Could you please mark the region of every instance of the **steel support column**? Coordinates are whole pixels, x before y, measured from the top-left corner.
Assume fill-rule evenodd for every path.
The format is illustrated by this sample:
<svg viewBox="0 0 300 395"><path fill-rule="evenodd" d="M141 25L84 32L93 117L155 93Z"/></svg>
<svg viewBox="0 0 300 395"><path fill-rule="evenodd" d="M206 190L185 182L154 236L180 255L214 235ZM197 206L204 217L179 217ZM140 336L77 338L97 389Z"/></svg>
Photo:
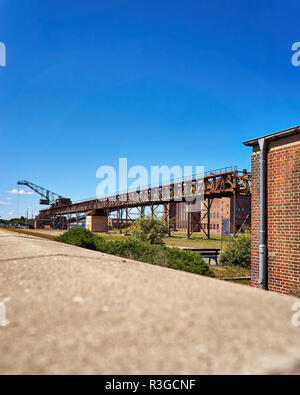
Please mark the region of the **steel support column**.
<svg viewBox="0 0 300 395"><path fill-rule="evenodd" d="M234 191L233 200L233 232L235 238L236 235L236 213L237 203L236 194Z"/></svg>

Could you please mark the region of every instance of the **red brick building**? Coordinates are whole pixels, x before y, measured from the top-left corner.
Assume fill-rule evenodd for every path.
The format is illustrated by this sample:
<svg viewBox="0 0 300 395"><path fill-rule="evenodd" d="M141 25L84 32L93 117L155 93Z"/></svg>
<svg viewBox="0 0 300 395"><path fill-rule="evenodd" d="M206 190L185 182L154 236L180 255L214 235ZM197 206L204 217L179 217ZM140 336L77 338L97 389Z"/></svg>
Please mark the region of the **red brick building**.
<svg viewBox="0 0 300 395"><path fill-rule="evenodd" d="M197 212L190 215L190 219L188 219L188 212L186 209L186 203L182 202L172 203L172 216L175 222L172 226L174 230L186 232L188 227L188 221L191 220L190 228L196 232L200 232L201 228L199 224L201 214L201 224L204 231L207 231L209 225L211 233L221 233L222 219L230 221L230 232L234 234L234 222L237 232L242 225L250 225L251 196L238 196L234 204L234 197L226 197L213 199L210 210L210 224L208 224L208 213L204 208L203 212ZM205 202L208 205L207 199ZM233 217L235 212L235 218Z"/></svg>
<svg viewBox="0 0 300 395"><path fill-rule="evenodd" d="M258 287L286 294L300 294L300 288L300 126L275 133L256 139L245 142L244 144L253 147L252 162L252 223L251 227L252 247L252 285Z"/></svg>

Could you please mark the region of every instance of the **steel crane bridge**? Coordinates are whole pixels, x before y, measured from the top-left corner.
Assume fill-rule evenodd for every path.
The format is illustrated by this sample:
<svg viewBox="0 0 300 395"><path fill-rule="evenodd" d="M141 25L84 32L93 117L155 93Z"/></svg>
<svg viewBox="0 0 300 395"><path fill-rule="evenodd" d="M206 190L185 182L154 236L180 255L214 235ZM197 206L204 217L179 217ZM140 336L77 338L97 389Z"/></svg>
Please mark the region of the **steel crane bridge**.
<svg viewBox="0 0 300 395"><path fill-rule="evenodd" d="M113 212L117 212L117 217L121 221L128 220L131 209L136 208L142 213L145 207L150 207L153 216L156 208L160 206L164 206L164 213L167 221L172 218L172 205L177 203L180 197L181 201L191 204L191 196L195 196L199 193L198 186L202 185L203 193L205 201L204 205L208 222L210 217L210 210L213 199L233 196L236 202L236 197L241 195L248 196L250 195L251 174L245 170L240 171L235 167L229 167L207 172L200 176L194 176L189 179L174 180L166 184L150 186L146 188L110 196L60 205L54 205L47 209L41 210L37 219L52 218L63 216L67 216L78 215L84 213L90 216L104 215L108 216ZM193 212L188 213L188 237L194 232L197 226L210 238L210 229L207 233L201 225L201 219L197 219Z"/></svg>
<svg viewBox="0 0 300 395"><path fill-rule="evenodd" d="M40 186L26 180L22 180L17 182L17 185L24 185L28 187L37 193L43 198L41 199L40 200L40 205L56 205L71 204L71 200L68 198L64 198L63 196L59 195L58 194Z"/></svg>

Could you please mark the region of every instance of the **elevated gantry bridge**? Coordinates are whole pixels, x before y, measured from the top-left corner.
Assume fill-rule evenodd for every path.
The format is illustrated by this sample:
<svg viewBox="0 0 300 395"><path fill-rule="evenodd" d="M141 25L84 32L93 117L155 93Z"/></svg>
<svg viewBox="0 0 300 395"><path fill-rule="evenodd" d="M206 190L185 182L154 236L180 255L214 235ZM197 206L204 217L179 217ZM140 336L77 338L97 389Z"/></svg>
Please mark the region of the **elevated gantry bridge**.
<svg viewBox="0 0 300 395"><path fill-rule="evenodd" d="M232 196L235 198L240 195L249 196L250 192L251 175L246 170L238 171L236 167L230 167L208 172L201 176L195 176L188 180L186 179L175 180L165 185L160 185L150 186L144 189L126 192L115 195L67 204L59 205L54 205L47 209L40 211L37 221L40 219L53 217L68 216L85 213L87 216L87 228L93 231L98 232L106 231L108 224L107 218L110 213L114 212L118 212L118 216L122 218L124 209L127 217L130 209L137 208L142 212L144 207L151 207L152 213L155 207L163 205L167 221L172 218L172 206L180 201L192 204L191 197L195 198L200 195L200 189L202 189L208 218L210 217L210 209L213 199ZM188 228L188 237L193 232L193 228ZM194 213L189 213L190 218ZM207 236L209 236L209 229Z"/></svg>

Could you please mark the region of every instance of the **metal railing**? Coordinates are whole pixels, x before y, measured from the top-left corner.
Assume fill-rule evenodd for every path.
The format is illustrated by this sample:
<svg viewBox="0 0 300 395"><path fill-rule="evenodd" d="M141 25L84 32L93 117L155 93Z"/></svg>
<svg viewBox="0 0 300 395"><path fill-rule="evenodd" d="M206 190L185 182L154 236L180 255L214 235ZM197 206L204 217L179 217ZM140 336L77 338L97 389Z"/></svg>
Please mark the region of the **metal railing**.
<svg viewBox="0 0 300 395"><path fill-rule="evenodd" d="M137 189L130 189L119 191L117 191L113 194L109 195L95 196L81 200L73 202L72 204L82 203L94 200L99 200L108 199L117 196L126 194L139 192L154 188L165 187L169 185L192 181L193 180L199 180L210 177L214 177L226 173L231 173L239 170L237 166L229 166L209 171L208 171L190 176L188 176L172 179L167 180L152 184L144 185Z"/></svg>

